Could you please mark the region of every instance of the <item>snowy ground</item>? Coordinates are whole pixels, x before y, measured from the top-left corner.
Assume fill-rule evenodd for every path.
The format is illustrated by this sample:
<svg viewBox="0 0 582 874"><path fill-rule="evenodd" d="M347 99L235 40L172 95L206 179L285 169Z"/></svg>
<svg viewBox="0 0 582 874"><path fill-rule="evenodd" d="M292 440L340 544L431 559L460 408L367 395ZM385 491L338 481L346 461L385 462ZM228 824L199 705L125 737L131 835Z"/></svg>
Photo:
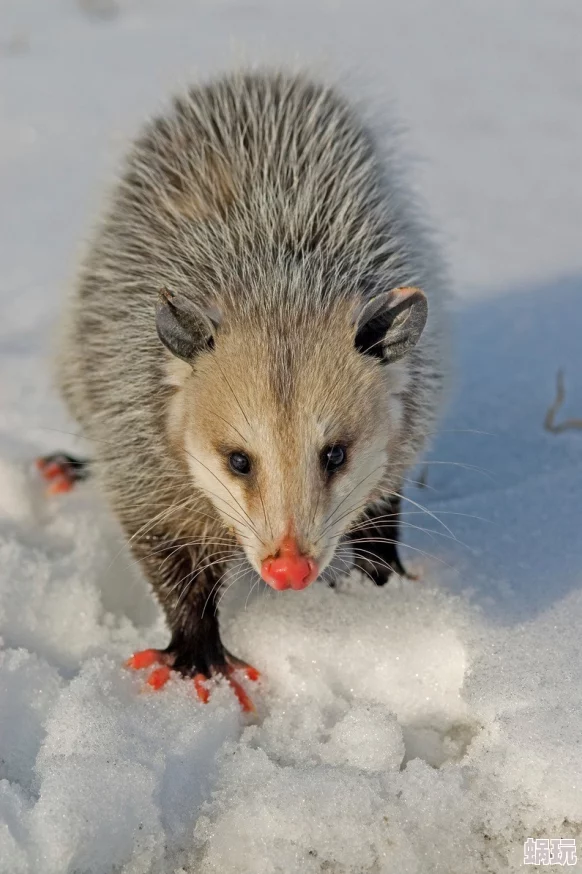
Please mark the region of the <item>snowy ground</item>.
<svg viewBox="0 0 582 874"><path fill-rule="evenodd" d="M0 296L0 638L0 871L4 874L94 874L196 871L202 874L472 874L521 870L525 837L577 837L582 858L582 536L582 431L548 435L541 426L559 367L565 367L568 394L563 416L582 416L582 66L582 8L577 0L490 0L480 3L421 0L317 0L163 0L3 0L0 11ZM377 590L354 578L334 592L316 586L304 593L273 594L245 604L245 591L229 605L226 633L236 652L264 671L257 719L246 725L225 687L204 707L181 681L156 696L140 694L140 681L119 667L132 649L166 641L160 617L92 487L47 503L29 462L40 452L79 445L50 385L47 360L51 331L78 249L125 139L175 85L242 60L304 61L343 76L354 91L393 97L408 126L408 146L419 157L414 177L442 233L456 293L458 380L455 400L430 457L427 490L410 487L408 495L434 515L408 504L407 553L424 580Z"/></svg>

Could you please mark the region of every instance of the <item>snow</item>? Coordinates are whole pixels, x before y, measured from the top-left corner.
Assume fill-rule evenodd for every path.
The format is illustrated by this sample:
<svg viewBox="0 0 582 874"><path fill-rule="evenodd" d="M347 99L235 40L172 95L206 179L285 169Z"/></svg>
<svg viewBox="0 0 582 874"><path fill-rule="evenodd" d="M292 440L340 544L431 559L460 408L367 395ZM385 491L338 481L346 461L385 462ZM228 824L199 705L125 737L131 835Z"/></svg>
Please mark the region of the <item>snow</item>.
<svg viewBox="0 0 582 874"><path fill-rule="evenodd" d="M582 9L576 0L490 0L486 5L410 0L311 1L151 0L3 0L0 29L0 188L0 296L0 871L15 874L199 873L204 874L409 874L474 874L521 870L526 837L576 837L582 856L582 645L579 631L582 620L582 432L550 435L541 427L560 366L566 370L565 417L582 417L582 247L582 69L579 62ZM53 327L83 239L125 143L141 119L182 83L246 60L302 63L343 80L348 90L384 102L391 97L408 129L404 139L414 159L413 176L447 251L456 301L456 386L448 416L429 454L427 488L407 487L405 557L422 578L376 589L355 575L333 591L317 585L302 593L228 592L223 631L230 648L262 670L255 717L243 717L228 687L219 683L204 706L185 682L173 680L163 693L143 693L143 679L121 667L130 651L167 642L162 618L122 543L116 526L89 482L68 496L47 500L30 462L37 454L56 449L84 449L51 386L49 355Z"/></svg>

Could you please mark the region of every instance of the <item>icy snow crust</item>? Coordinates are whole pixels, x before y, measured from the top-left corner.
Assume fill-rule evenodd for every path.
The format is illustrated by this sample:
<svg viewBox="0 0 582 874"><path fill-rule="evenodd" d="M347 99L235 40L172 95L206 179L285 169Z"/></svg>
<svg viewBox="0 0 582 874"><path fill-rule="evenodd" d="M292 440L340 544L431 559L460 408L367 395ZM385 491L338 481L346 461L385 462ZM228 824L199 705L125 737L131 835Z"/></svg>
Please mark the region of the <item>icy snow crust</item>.
<svg viewBox="0 0 582 874"><path fill-rule="evenodd" d="M548 435L541 427L559 366L566 368L567 401L563 416L582 416L582 249L582 118L579 43L582 21L578 0L491 0L486 4L411 2L243 2L4 0L0 33L1 324L0 337L0 870L4 874L92 874L170 872L213 874L442 874L519 871L525 837L582 837L582 643L581 432ZM423 581L391 584L382 591L355 575L334 592L317 585L302 593L264 593L247 601L247 589L227 593L223 627L231 649L263 671L256 718L245 722L228 687L216 687L208 705L199 704L187 682L175 681L161 694L142 694L141 679L120 667L131 650L167 642L162 619L90 482L69 496L46 501L30 462L41 451L83 449L49 385L48 341L82 235L126 138L178 83L248 59L295 59L345 71L347 59L371 90L390 91L410 126L409 145L426 159L413 173L441 229L460 303L457 316L458 381L454 403L429 456L427 489L408 485L404 553Z"/></svg>

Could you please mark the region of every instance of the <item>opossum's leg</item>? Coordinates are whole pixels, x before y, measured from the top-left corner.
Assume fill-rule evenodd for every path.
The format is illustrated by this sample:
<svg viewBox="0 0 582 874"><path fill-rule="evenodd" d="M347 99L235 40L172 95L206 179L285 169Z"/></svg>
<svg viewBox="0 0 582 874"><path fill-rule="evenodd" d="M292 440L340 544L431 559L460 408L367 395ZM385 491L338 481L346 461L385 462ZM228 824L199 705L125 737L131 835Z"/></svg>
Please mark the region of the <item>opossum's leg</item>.
<svg viewBox="0 0 582 874"><path fill-rule="evenodd" d="M70 491L76 482L87 479L90 474L90 460L76 458L64 453L55 453L36 459L36 465L41 474L50 484L47 490L48 494L55 494Z"/></svg>
<svg viewBox="0 0 582 874"><path fill-rule="evenodd" d="M138 541L132 541L132 549L149 579L164 610L171 630L171 641L164 651L147 650L134 654L126 666L137 669L159 665L148 677L148 684L157 690L166 684L172 670L193 679L198 696L204 702L210 696L204 682L217 674L227 677L244 711L254 710L254 706L243 688L232 675L240 668L245 671L249 679L256 680L260 676L258 671L230 654L224 647L220 637L216 606L220 579L226 566L213 563L202 554L197 556L188 549L158 535L150 535Z"/></svg>
<svg viewBox="0 0 582 874"><path fill-rule="evenodd" d="M354 561L356 566L364 571L379 586L385 585L393 572L398 576L414 578L405 569L400 559L398 551L400 520L400 498L392 498L369 508L363 521L359 523L356 530L349 532L347 543L351 543L355 551Z"/></svg>

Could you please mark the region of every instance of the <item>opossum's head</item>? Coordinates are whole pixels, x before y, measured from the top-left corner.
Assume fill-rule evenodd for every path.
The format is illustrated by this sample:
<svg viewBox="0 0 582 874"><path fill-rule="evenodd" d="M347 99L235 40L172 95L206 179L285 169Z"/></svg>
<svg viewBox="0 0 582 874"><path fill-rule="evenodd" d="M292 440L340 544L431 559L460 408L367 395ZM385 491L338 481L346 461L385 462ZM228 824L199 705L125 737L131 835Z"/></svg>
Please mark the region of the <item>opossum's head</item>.
<svg viewBox="0 0 582 874"><path fill-rule="evenodd" d="M157 325L159 336L169 350L168 379L175 388L169 416L172 443L183 449L195 487L205 493L226 526L234 532L251 565L274 589L303 589L329 566L341 538L369 501L378 496L402 463L402 394L407 382L406 352L417 342L426 321L427 301L421 290L401 287L356 305L351 298L294 316L283 306L234 312L196 311L167 294L158 306Z"/></svg>

